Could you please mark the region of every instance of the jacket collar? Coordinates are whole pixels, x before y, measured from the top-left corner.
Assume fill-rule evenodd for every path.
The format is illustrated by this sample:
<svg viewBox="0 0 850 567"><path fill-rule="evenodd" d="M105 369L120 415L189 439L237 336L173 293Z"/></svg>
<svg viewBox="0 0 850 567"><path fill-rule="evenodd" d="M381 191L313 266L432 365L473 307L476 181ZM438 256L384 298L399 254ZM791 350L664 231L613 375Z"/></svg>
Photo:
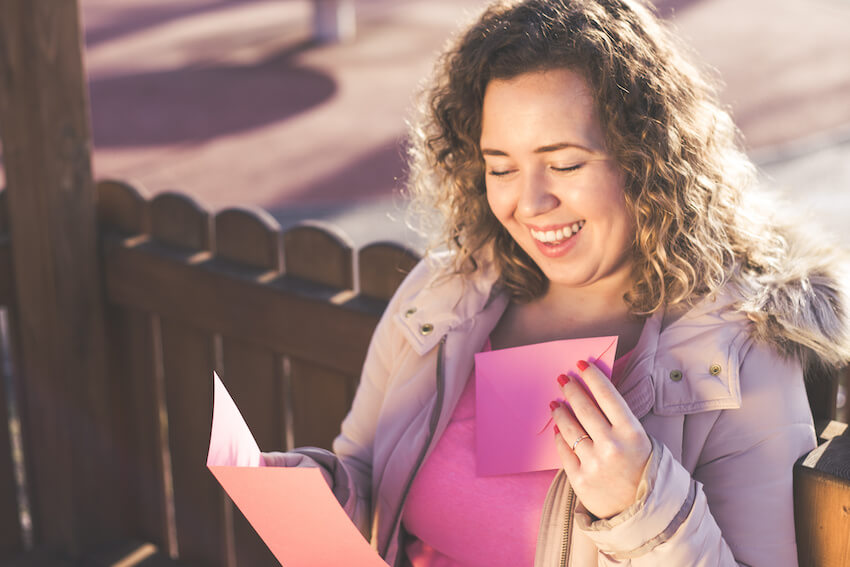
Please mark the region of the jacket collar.
<svg viewBox="0 0 850 567"><path fill-rule="evenodd" d="M634 352L625 369L618 388L635 415L640 419L651 410L660 415L674 415L740 407L741 401L739 369L742 352L749 341L749 326L746 316L736 308L738 296L733 289L705 299L676 318L660 311L647 319ZM413 287L398 303L393 318L412 348L421 356L432 350L449 331L460 330L472 325L478 315L493 302L499 302L502 311L508 302L508 296L494 285L499 276L489 263L479 263L479 270L471 276L451 274L449 254L430 256L415 269L411 276L421 278L427 283Z"/></svg>
<svg viewBox="0 0 850 567"><path fill-rule="evenodd" d="M748 320L744 314L735 309L736 297L733 289L717 296L706 298L680 316L673 318L663 312L657 312L647 320L634 352L634 356L627 365L618 388L637 417L641 418L651 410L658 415L672 416L714 410L737 408L741 406L740 377L739 372L741 357L750 341Z"/></svg>
<svg viewBox="0 0 850 567"><path fill-rule="evenodd" d="M508 298L494 286L499 275L490 262L480 262L478 270L469 276L454 274L451 269L451 257L449 253L429 255L411 274L411 278L419 277L424 279L425 285L414 286L411 292L401 298L393 317L411 346L421 356L433 349L447 333L473 320L493 300L503 301L506 307ZM418 269L425 273L417 274Z"/></svg>

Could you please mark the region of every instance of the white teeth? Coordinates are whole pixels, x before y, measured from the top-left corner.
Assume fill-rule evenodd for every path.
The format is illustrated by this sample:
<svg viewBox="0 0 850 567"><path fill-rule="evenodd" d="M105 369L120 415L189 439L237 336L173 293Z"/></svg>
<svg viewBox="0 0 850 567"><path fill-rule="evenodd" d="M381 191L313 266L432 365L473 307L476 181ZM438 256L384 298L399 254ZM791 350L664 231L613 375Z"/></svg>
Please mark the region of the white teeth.
<svg viewBox="0 0 850 567"><path fill-rule="evenodd" d="M569 238L580 230L584 225L584 221L579 221L569 226L563 227L557 230L542 231L532 230L530 231L533 238L541 242L548 243L557 243Z"/></svg>

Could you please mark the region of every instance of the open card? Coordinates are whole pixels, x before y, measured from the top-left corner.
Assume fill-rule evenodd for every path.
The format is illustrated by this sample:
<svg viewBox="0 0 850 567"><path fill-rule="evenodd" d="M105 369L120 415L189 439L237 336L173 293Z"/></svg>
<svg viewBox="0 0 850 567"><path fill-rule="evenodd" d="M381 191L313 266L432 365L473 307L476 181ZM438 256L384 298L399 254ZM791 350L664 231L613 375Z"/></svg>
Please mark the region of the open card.
<svg viewBox="0 0 850 567"><path fill-rule="evenodd" d="M207 466L230 497L278 560L285 567L388 567L370 546L344 512L318 469L271 467L263 466L261 453L241 414L218 376L214 374L214 397L213 420Z"/></svg>

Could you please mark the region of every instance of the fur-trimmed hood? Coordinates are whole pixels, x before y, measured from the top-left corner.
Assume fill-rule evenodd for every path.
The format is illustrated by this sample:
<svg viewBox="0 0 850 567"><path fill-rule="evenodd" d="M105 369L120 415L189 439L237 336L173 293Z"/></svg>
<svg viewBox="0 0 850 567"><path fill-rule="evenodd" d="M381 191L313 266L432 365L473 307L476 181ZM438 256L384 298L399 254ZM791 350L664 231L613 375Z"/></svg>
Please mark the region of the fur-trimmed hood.
<svg viewBox="0 0 850 567"><path fill-rule="evenodd" d="M774 345L781 354L798 358L809 376L842 367L850 363L850 268L847 255L821 238L808 236L799 231L785 229L783 236L787 244L786 253L775 269L756 274L740 270L732 279L743 299L737 306L754 324L752 334L754 339Z"/></svg>

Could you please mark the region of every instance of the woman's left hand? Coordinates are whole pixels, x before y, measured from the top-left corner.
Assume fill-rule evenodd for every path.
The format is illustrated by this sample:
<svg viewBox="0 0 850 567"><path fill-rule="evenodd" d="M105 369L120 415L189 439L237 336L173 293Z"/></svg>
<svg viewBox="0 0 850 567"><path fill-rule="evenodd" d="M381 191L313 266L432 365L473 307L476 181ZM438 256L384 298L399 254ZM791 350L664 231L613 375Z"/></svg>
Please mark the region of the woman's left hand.
<svg viewBox="0 0 850 567"><path fill-rule="evenodd" d="M609 518L623 511L636 501L636 495L641 476L651 454L651 442L643 427L609 379L594 365L580 361L578 365L584 386L576 378L559 377L565 400L572 412L562 404L554 405L553 416L556 426L556 444L566 473L577 496L587 510L599 518Z"/></svg>

